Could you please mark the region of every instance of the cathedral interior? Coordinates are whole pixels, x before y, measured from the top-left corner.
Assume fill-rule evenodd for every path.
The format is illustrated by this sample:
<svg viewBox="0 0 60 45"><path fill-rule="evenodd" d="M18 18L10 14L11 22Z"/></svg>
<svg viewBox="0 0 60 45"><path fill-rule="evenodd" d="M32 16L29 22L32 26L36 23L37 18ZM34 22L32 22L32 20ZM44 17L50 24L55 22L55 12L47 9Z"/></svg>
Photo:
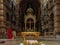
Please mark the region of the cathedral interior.
<svg viewBox="0 0 60 45"><path fill-rule="evenodd" d="M19 37L23 37L25 41L26 38L32 39L30 38L34 39L38 39L36 38L40 39L40 37L45 37L43 38L47 37L52 38L52 37L56 38L56 36L60 36L60 0L0 0L0 38L7 38L8 34L7 32L8 30L12 30L14 36L17 37L18 36Z"/></svg>
<svg viewBox="0 0 60 45"><path fill-rule="evenodd" d="M13 45L14 42L14 45L20 44L20 45L45 45L44 43L45 41L46 45L57 45L57 44L60 45L60 41L59 43L60 39L60 0L0 0L0 39L3 39L4 40L4 39L8 39L8 41L6 43L6 45ZM1 40L0 41L0 43L3 43L7 40L1 42ZM22 43L21 42L25 44L21 44L19 43ZM13 40L9 40L10 39L14 39ZM13 43L10 43L11 42Z"/></svg>

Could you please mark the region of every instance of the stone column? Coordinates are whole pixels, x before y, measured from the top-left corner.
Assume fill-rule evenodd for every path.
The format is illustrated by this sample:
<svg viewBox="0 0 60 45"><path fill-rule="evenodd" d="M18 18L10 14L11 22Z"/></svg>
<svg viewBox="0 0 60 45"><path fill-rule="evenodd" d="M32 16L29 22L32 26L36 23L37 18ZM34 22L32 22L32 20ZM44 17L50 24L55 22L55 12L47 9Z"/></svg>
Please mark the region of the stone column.
<svg viewBox="0 0 60 45"><path fill-rule="evenodd" d="M54 28L56 32L57 35L60 35L60 0L54 0Z"/></svg>
<svg viewBox="0 0 60 45"><path fill-rule="evenodd" d="M4 34L6 30L5 29L4 17L4 12L3 5L4 7L3 2L3 0L0 0L0 36L4 37Z"/></svg>
<svg viewBox="0 0 60 45"><path fill-rule="evenodd" d="M35 31L35 22L34 24L34 33Z"/></svg>

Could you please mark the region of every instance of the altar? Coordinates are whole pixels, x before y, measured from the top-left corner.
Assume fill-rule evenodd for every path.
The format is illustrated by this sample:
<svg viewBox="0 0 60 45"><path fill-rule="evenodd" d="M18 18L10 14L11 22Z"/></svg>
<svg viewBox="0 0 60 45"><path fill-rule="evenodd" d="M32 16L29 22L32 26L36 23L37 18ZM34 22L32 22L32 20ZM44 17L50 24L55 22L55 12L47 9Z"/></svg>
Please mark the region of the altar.
<svg viewBox="0 0 60 45"><path fill-rule="evenodd" d="M24 40L28 40L30 39L25 39L30 36L31 37L29 38L34 37L34 39L37 39L38 38L40 33L38 32L21 32L21 34Z"/></svg>

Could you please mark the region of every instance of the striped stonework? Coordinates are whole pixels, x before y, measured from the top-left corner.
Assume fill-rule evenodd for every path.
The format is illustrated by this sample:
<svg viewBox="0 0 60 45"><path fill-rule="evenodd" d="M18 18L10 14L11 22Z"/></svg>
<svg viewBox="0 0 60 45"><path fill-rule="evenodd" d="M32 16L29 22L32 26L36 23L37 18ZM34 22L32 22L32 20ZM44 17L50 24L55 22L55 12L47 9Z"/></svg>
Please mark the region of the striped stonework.
<svg viewBox="0 0 60 45"><path fill-rule="evenodd" d="M2 35L2 37L3 37L5 30L4 18L4 12L3 8L4 4L3 6L3 0L0 0L0 35Z"/></svg>
<svg viewBox="0 0 60 45"><path fill-rule="evenodd" d="M54 5L55 3L54 8L54 28L57 34L60 35L60 0L54 0Z"/></svg>

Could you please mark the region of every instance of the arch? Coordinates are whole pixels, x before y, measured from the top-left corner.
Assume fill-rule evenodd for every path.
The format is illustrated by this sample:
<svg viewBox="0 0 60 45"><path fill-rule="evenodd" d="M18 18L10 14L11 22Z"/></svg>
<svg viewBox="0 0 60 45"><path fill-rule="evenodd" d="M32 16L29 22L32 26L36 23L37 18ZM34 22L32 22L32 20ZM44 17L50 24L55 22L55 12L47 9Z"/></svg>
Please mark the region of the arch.
<svg viewBox="0 0 60 45"><path fill-rule="evenodd" d="M25 24L29 18L33 19L34 23L36 23L36 16L31 15L25 16Z"/></svg>

